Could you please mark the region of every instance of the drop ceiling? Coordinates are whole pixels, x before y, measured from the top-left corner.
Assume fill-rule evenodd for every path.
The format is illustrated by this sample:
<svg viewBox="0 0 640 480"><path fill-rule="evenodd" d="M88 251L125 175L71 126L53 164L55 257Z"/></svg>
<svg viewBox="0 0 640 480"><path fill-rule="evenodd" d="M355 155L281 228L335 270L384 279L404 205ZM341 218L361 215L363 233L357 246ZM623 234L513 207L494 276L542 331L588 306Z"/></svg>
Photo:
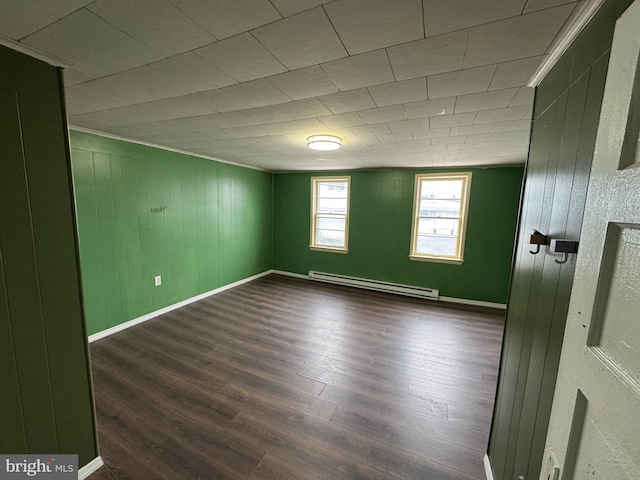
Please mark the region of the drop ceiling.
<svg viewBox="0 0 640 480"><path fill-rule="evenodd" d="M211 0L4 0L0 6L0 35L67 63L64 73L68 120L71 126L273 171L348 169L391 167L489 166L523 164L528 149L533 90L525 86L545 58L581 2L559 0ZM344 148L331 152L315 152L306 148L306 136L327 133L342 137Z"/></svg>

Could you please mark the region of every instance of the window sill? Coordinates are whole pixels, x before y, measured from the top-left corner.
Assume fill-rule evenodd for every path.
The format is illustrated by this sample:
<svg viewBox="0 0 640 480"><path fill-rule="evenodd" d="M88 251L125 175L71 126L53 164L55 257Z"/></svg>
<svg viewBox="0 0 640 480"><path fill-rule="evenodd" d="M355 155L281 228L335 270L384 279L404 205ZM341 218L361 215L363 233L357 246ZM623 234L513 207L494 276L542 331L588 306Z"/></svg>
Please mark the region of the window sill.
<svg viewBox="0 0 640 480"><path fill-rule="evenodd" d="M436 263L441 263L459 265L463 263L463 259L441 257L429 256L423 256L409 255L409 258L413 261L431 262Z"/></svg>
<svg viewBox="0 0 640 480"><path fill-rule="evenodd" d="M309 248L314 251L320 251L336 253L340 253L344 254L348 253L348 249L342 248L329 247L321 246L316 246L310 245Z"/></svg>

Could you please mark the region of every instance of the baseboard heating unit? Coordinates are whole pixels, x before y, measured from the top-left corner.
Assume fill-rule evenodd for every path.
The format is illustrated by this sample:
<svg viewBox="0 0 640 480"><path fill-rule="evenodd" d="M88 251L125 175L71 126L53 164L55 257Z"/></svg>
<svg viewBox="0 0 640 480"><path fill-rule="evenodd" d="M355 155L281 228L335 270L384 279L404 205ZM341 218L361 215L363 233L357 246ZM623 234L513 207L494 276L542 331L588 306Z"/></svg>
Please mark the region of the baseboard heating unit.
<svg viewBox="0 0 640 480"><path fill-rule="evenodd" d="M372 290L409 296L438 301L439 297L439 290L392 283L382 281L365 279L336 274L313 271L309 271L308 275L310 279L329 283L355 287Z"/></svg>

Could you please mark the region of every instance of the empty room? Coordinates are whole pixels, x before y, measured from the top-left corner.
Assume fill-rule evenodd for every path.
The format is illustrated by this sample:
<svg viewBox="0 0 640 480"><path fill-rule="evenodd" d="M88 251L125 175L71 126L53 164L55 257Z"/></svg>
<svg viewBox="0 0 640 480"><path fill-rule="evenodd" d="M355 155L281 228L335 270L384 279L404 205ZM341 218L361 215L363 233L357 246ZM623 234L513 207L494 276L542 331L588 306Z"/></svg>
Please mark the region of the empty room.
<svg viewBox="0 0 640 480"><path fill-rule="evenodd" d="M640 0L71 0L42 2L9 0L0 4L0 478L159 479L311 479L547 480L640 478L640 326L640 247L640 73Z"/></svg>

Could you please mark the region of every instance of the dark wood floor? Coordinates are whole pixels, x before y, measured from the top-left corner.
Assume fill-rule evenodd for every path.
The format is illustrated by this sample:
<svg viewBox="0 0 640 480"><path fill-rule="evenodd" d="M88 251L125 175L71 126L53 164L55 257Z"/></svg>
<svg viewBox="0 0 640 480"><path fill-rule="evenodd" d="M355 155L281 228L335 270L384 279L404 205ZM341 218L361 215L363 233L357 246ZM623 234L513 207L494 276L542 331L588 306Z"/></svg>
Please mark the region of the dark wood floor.
<svg viewBox="0 0 640 480"><path fill-rule="evenodd" d="M446 308L435 302L324 284L276 275L271 275L209 298L91 344L101 457L106 464L90 479L350 479L424 479L429 480L484 479L482 458L485 452L497 376L503 321L502 315Z"/></svg>

